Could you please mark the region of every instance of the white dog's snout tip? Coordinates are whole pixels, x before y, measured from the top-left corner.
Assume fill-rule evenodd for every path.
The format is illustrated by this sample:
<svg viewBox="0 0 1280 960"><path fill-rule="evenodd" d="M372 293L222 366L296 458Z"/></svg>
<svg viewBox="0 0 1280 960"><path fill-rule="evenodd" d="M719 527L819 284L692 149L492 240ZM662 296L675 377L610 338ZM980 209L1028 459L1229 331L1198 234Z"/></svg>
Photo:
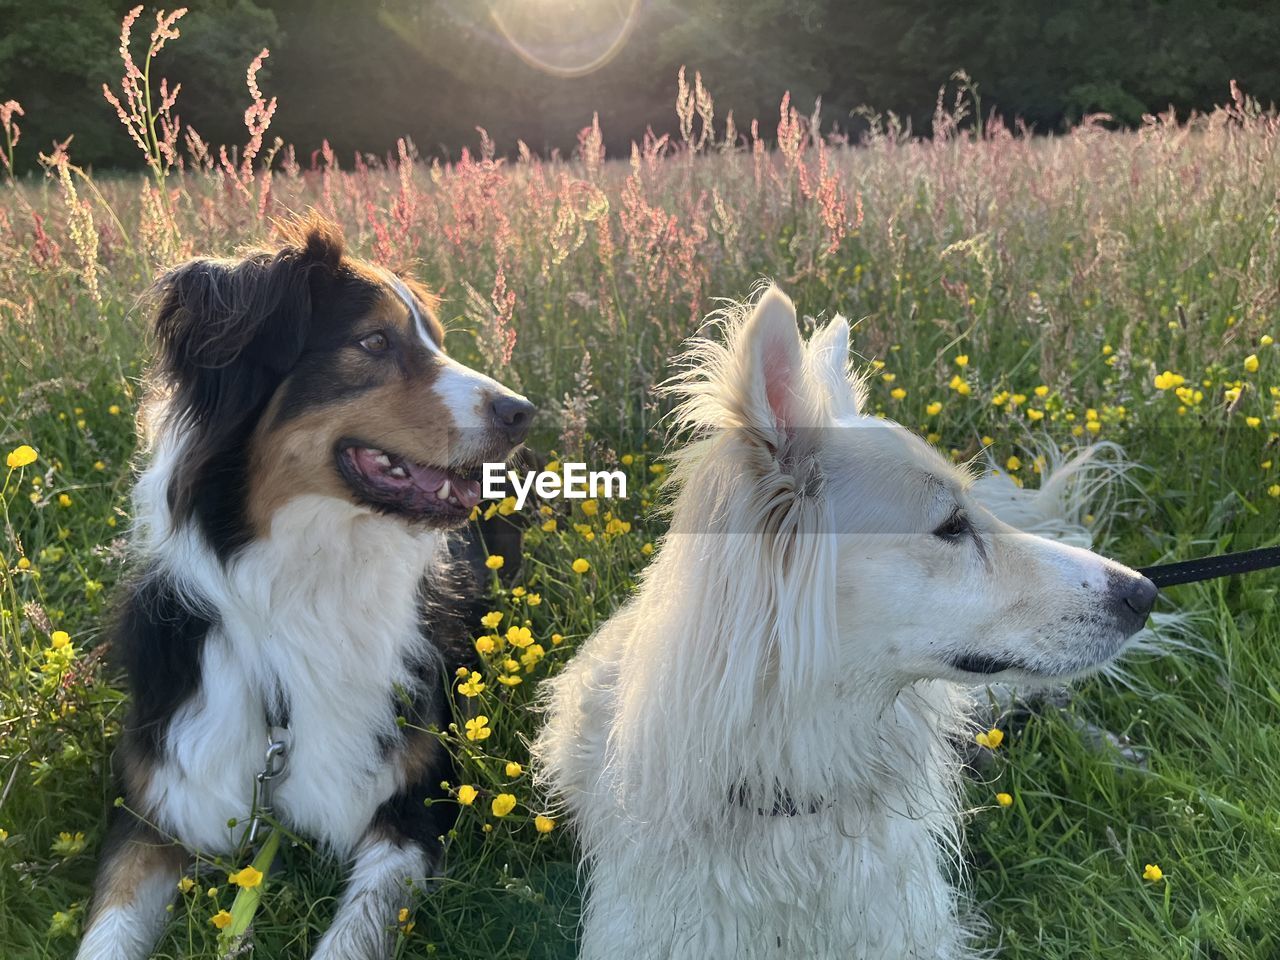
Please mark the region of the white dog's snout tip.
<svg viewBox="0 0 1280 960"><path fill-rule="evenodd" d="M1137 632L1145 626L1158 594L1158 588L1149 578L1135 572L1128 572L1124 575L1110 577L1108 594L1108 605L1128 636Z"/></svg>

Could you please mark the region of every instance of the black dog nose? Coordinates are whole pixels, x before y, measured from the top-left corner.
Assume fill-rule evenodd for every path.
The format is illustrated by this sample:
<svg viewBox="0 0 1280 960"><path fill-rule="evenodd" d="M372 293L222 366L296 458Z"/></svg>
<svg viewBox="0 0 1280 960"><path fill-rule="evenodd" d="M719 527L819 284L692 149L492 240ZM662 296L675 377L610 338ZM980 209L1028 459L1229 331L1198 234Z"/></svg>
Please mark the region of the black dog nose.
<svg viewBox="0 0 1280 960"><path fill-rule="evenodd" d="M498 427L512 444L523 442L528 434L536 407L523 398L505 395L495 398L491 403L491 412Z"/></svg>
<svg viewBox="0 0 1280 960"><path fill-rule="evenodd" d="M1147 577L1139 575L1135 577L1126 577L1122 580L1113 581L1111 589L1111 598L1116 614L1125 626L1129 633L1135 633L1144 626L1154 604L1158 591L1156 585Z"/></svg>

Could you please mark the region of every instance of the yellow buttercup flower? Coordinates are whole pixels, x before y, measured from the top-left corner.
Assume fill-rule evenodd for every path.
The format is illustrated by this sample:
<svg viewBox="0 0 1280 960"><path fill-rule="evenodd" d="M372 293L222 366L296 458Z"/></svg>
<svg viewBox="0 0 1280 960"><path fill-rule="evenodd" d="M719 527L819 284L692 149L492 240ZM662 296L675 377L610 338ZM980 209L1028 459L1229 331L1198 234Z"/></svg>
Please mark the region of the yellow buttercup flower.
<svg viewBox="0 0 1280 960"><path fill-rule="evenodd" d="M1043 398L1049 394L1049 387L1046 385L1039 385L1034 388L1034 393L1036 397Z"/></svg>
<svg viewBox="0 0 1280 960"><path fill-rule="evenodd" d="M255 888L261 884L263 877L263 873L251 865L243 868L239 871L228 876L229 882L240 887L247 889Z"/></svg>
<svg viewBox="0 0 1280 960"><path fill-rule="evenodd" d="M498 682L508 687L513 687L522 683L522 677L514 674L505 674L498 677Z"/></svg>
<svg viewBox="0 0 1280 960"><path fill-rule="evenodd" d="M217 929L222 930L229 926L232 921L232 915L227 909L221 909L209 919L210 921Z"/></svg>
<svg viewBox="0 0 1280 960"><path fill-rule="evenodd" d="M467 697L475 697L485 689L486 685L482 681L481 675L477 672L471 671L467 679L457 686L457 691Z"/></svg>
<svg viewBox="0 0 1280 960"><path fill-rule="evenodd" d="M571 567L574 573L580 574L584 574L589 571L590 565L588 561L582 558L578 558L573 561Z"/></svg>
<svg viewBox="0 0 1280 960"><path fill-rule="evenodd" d="M508 778L515 778L520 776L523 772L523 768L521 764L515 761L509 761L505 766L505 773Z"/></svg>
<svg viewBox="0 0 1280 960"><path fill-rule="evenodd" d="M70 636L66 631L56 630L50 636L50 640L51 646L55 649L60 649L67 646L70 642Z"/></svg>
<svg viewBox="0 0 1280 960"><path fill-rule="evenodd" d="M52 852L64 858L68 858L82 852L86 846L85 833L78 831L71 833L63 831L59 833L58 838L51 845Z"/></svg>
<svg viewBox="0 0 1280 960"><path fill-rule="evenodd" d="M507 641L515 648L522 649L529 646L533 641L531 630L527 627L520 627L514 626L508 629L506 636Z"/></svg>
<svg viewBox="0 0 1280 960"><path fill-rule="evenodd" d="M505 560L503 556L499 555L490 555L485 562L486 567L491 570L499 570L504 566Z"/></svg>
<svg viewBox="0 0 1280 960"><path fill-rule="evenodd" d="M403 907L398 911L397 920L398 923L403 924L408 920L410 913L408 908Z"/></svg>
<svg viewBox="0 0 1280 960"><path fill-rule="evenodd" d="M1245 358L1244 365L1246 372L1251 373L1255 373L1259 368L1259 360L1257 356L1252 354Z"/></svg>
<svg viewBox="0 0 1280 960"><path fill-rule="evenodd" d="M482 655L488 655L493 653L496 649L496 640L494 636L490 635L485 635L476 639L474 645L478 653Z"/></svg>
<svg viewBox="0 0 1280 960"><path fill-rule="evenodd" d="M1001 792L996 794L995 798L998 804L1002 807L1009 807L1014 802L1012 797L1009 793Z"/></svg>
<svg viewBox="0 0 1280 960"><path fill-rule="evenodd" d="M501 622L503 618L503 614L499 611L491 611L480 618L481 625L491 630L496 628Z"/></svg>
<svg viewBox="0 0 1280 960"><path fill-rule="evenodd" d="M112 416L117 416L121 413L121 409L117 404L113 404L108 407L107 412Z"/></svg>
<svg viewBox="0 0 1280 960"><path fill-rule="evenodd" d="M1185 382L1185 378L1166 369L1164 372L1155 376L1154 381L1154 386L1160 390L1167 390L1182 386Z"/></svg>
<svg viewBox="0 0 1280 960"><path fill-rule="evenodd" d="M581 505L582 513L587 516L597 516L599 508L597 500L592 499L587 499Z"/></svg>
<svg viewBox="0 0 1280 960"><path fill-rule="evenodd" d="M58 497L58 502L61 507L70 507L73 502L72 498L66 493L61 493Z"/></svg>
<svg viewBox="0 0 1280 960"><path fill-rule="evenodd" d="M524 666L526 672L531 672L545 655L545 650L541 645L535 643L528 647L524 654L520 657L520 661Z"/></svg>
<svg viewBox="0 0 1280 960"><path fill-rule="evenodd" d="M181 893L185 894L190 892L194 886L194 881L191 877L185 876L178 882L177 887Z"/></svg>
<svg viewBox="0 0 1280 960"><path fill-rule="evenodd" d="M518 599L525 596L527 592L526 588L522 586L516 586L511 591L511 596Z"/></svg>
<svg viewBox="0 0 1280 960"><path fill-rule="evenodd" d="M552 818L540 814L535 817L534 822L535 828L538 833L545 834L552 832L556 825L556 821Z"/></svg>
<svg viewBox="0 0 1280 960"><path fill-rule="evenodd" d="M1027 417L1034 422L1042 420L1045 415L1045 411L1034 408L1027 408L1026 413Z"/></svg>
<svg viewBox="0 0 1280 960"><path fill-rule="evenodd" d="M515 808L517 804L515 796L508 793L500 793L491 801L491 811L495 817L504 817L511 813Z"/></svg>
<svg viewBox="0 0 1280 960"><path fill-rule="evenodd" d="M557 522L555 518L550 518L541 523L541 530L548 533L554 532L557 528Z"/></svg>
<svg viewBox="0 0 1280 960"><path fill-rule="evenodd" d="M621 458L621 464L624 466L629 466L633 464L634 460L634 455L630 454L624 454Z"/></svg>
<svg viewBox="0 0 1280 960"><path fill-rule="evenodd" d="M542 602L541 594L536 593L530 593L527 597L526 601L529 606L539 606Z"/></svg>
<svg viewBox="0 0 1280 960"><path fill-rule="evenodd" d="M1164 876L1163 872L1159 866L1155 864L1147 864L1144 866L1143 877L1144 879L1153 883L1161 881Z"/></svg>
<svg viewBox="0 0 1280 960"><path fill-rule="evenodd" d="M492 729L488 726L489 718L484 715L480 715L466 721L465 725L466 737L469 741L482 741L488 738L492 734Z"/></svg>
<svg viewBox="0 0 1280 960"><path fill-rule="evenodd" d="M891 392L891 397L896 400L903 400L907 395L906 389L900 388L894 388Z"/></svg>
<svg viewBox="0 0 1280 960"><path fill-rule="evenodd" d="M1020 458L1015 455L1009 457L1006 463L1006 468L1011 472L1016 472L1021 468L1022 464Z"/></svg>
<svg viewBox="0 0 1280 960"><path fill-rule="evenodd" d="M461 785L457 791L457 799L460 804L464 806L469 806L473 804L478 795L476 788L470 785Z"/></svg>
<svg viewBox="0 0 1280 960"><path fill-rule="evenodd" d="M7 465L10 469L15 469L27 466L34 462L38 457L37 451L29 445L24 444L17 447L8 454L6 459Z"/></svg>
<svg viewBox="0 0 1280 960"><path fill-rule="evenodd" d="M975 742L982 746L992 750L997 749L1003 741L1004 737L1003 731L997 728L992 728L987 731L977 734L975 738Z"/></svg>
<svg viewBox="0 0 1280 960"><path fill-rule="evenodd" d="M962 368L967 367L969 363L969 359L968 355L961 354L956 356L954 359L956 365Z"/></svg>
<svg viewBox="0 0 1280 960"><path fill-rule="evenodd" d="M497 509L498 514L504 516L508 516L515 512L517 500L514 496L508 496L499 502Z"/></svg>
<svg viewBox="0 0 1280 960"><path fill-rule="evenodd" d="M925 409L928 416L935 416L941 412L943 408L943 404L937 400L927 405Z"/></svg>
<svg viewBox="0 0 1280 960"><path fill-rule="evenodd" d="M643 556L650 556L653 552L654 548L652 543L646 543L639 549Z"/></svg>

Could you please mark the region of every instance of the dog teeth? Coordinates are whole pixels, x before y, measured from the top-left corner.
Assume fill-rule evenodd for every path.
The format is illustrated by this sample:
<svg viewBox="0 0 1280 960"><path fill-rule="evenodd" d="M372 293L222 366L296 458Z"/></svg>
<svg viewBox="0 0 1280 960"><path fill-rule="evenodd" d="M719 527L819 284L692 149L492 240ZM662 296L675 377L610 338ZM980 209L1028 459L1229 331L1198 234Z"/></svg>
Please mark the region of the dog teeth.
<svg viewBox="0 0 1280 960"><path fill-rule="evenodd" d="M398 466L388 471L388 475L397 478L404 478L408 476L407 472L404 467Z"/></svg>
<svg viewBox="0 0 1280 960"><path fill-rule="evenodd" d="M441 500L447 500L450 498L451 490L451 483L447 478L437 491L437 497Z"/></svg>
<svg viewBox="0 0 1280 960"><path fill-rule="evenodd" d="M376 463L381 467L386 468L391 466L391 461L389 456L384 453L374 457Z"/></svg>

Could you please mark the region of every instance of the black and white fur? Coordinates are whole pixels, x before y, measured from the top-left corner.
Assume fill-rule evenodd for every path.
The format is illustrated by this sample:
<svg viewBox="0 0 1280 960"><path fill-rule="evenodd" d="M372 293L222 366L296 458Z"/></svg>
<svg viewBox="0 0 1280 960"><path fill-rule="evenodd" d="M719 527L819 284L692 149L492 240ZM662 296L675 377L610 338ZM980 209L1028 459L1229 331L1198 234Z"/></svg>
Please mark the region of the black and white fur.
<svg viewBox="0 0 1280 960"><path fill-rule="evenodd" d="M523 436L533 407L500 384L446 357L426 293L414 284L346 256L335 227L315 222L297 227L281 248L229 261L193 260L162 279L156 323L157 356L142 431L146 459L135 491L134 574L113 640L127 673L133 703L115 759L126 804L113 814L79 960L142 960L162 930L190 851L226 855L241 842L266 744L268 719L287 723L292 740L286 775L275 792L275 817L351 865L350 878L332 923L312 953L319 960L372 960L390 955L397 913L436 868L440 837L453 825L453 803L428 804L451 774L450 760L433 737L412 728L447 725L452 672L473 657L469 641L474 577L451 554L453 531L470 510L474 466L482 459L504 459Z"/></svg>

